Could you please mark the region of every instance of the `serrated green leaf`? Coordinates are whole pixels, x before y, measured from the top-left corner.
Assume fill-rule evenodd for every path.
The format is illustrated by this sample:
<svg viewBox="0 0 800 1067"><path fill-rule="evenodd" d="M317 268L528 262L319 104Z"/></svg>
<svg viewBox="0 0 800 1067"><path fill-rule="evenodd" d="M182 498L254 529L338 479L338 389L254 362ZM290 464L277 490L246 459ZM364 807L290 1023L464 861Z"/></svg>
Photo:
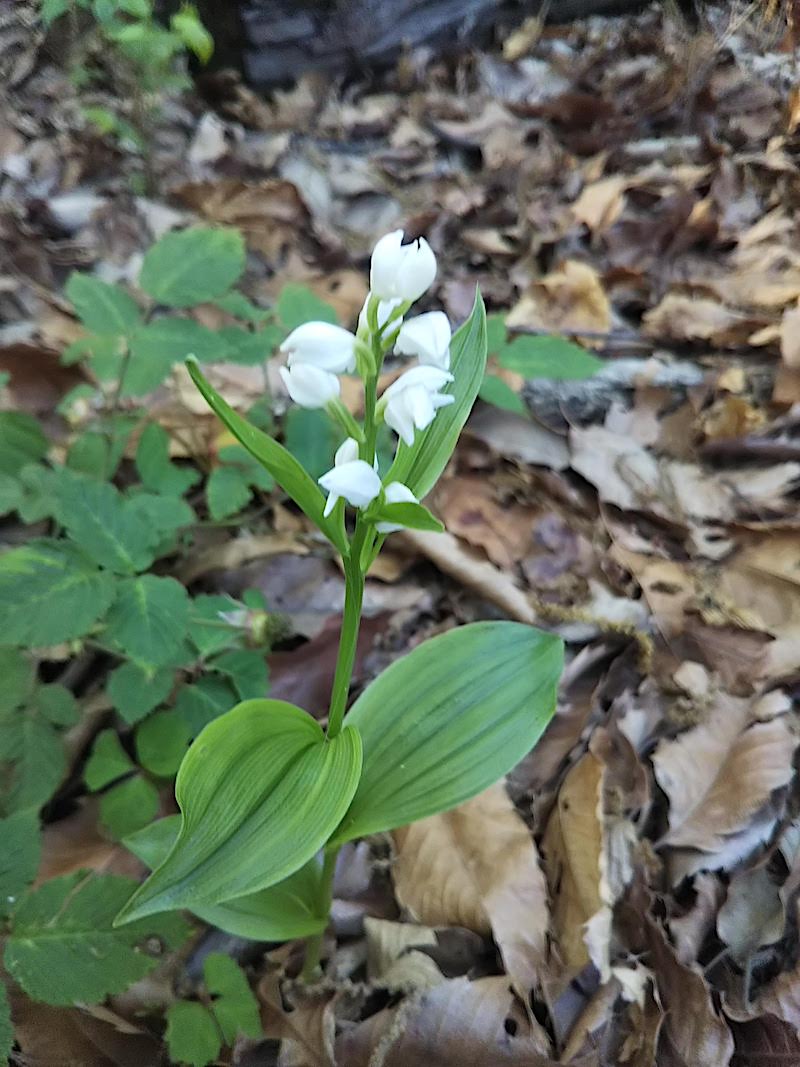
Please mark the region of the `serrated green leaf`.
<svg viewBox="0 0 800 1067"><path fill-rule="evenodd" d="M206 485L206 496L210 515L216 522L239 512L251 499L252 491L245 476L236 468L228 466L217 466L212 470Z"/></svg>
<svg viewBox="0 0 800 1067"><path fill-rule="evenodd" d="M261 323L271 316L271 312L257 306L242 293L234 290L213 301L219 308L235 318L254 323Z"/></svg>
<svg viewBox="0 0 800 1067"><path fill-rule="evenodd" d="M137 492L128 498L125 508L132 514L144 521L157 543L156 551L159 555L165 543L170 543L176 532L196 522L196 514L186 501L175 496L145 492Z"/></svg>
<svg viewBox="0 0 800 1067"><path fill-rule="evenodd" d="M487 357L485 309L480 294L476 289L476 297L471 316L454 335L450 348L452 373L455 380L443 388L443 392L453 394L456 398L454 403L439 410L434 420L426 430L417 433L412 447L400 440L396 457L384 482L398 481L408 486L418 499L422 499L437 481L451 457L461 431L469 415L484 378Z"/></svg>
<svg viewBox="0 0 800 1067"><path fill-rule="evenodd" d="M55 514L75 542L98 564L118 574L127 575L146 569L153 561L153 533L111 484L64 472L58 481Z"/></svg>
<svg viewBox="0 0 800 1067"><path fill-rule="evenodd" d="M221 1030L225 1044L232 1046L239 1035L258 1037L262 1034L258 1003L242 970L232 958L220 953L209 953L204 962L204 973L207 989L213 998L212 1009Z"/></svg>
<svg viewBox="0 0 800 1067"><path fill-rule="evenodd" d="M337 523L324 516L325 499L319 488L302 466L282 445L250 424L230 407L205 379L196 362L190 360L186 363L189 373L196 385L211 407L235 437L267 470L275 480L315 524L341 552L346 553L347 543Z"/></svg>
<svg viewBox="0 0 800 1067"><path fill-rule="evenodd" d="M179 1001L171 1004L166 1013L167 1027L165 1036L171 1062L175 1064L186 1064L192 1067L204 1067L216 1060L222 1046L222 1036L214 1018L207 1008L198 1002Z"/></svg>
<svg viewBox="0 0 800 1067"><path fill-rule="evenodd" d="M156 423L151 423L144 429L137 446L135 462L144 487L155 493L180 496L199 481L200 473L191 468L180 466L169 459L169 436L163 428Z"/></svg>
<svg viewBox="0 0 800 1067"><path fill-rule="evenodd" d="M509 411L527 417L527 409L523 400L505 381L496 375L486 374L478 394L481 400L503 410Z"/></svg>
<svg viewBox="0 0 800 1067"><path fill-rule="evenodd" d="M106 283L86 273L73 272L68 279L65 291L67 298L72 302L81 321L91 333L103 335L128 335L141 325L141 314L137 304L130 296L117 286Z"/></svg>
<svg viewBox="0 0 800 1067"><path fill-rule="evenodd" d="M92 751L84 769L84 779L89 791L98 791L135 768L133 762L123 748L116 732L112 729L107 729L100 732L95 739Z"/></svg>
<svg viewBox="0 0 800 1067"><path fill-rule="evenodd" d="M23 899L13 914L11 933L5 947L5 967L31 998L55 1005L67 1005L78 1002L97 1003L108 995L120 993L151 970L159 962L136 947L149 934L162 934L172 940L176 932L185 933L186 927L171 916L121 929L113 929L111 923L114 916L135 887L133 880L112 875L90 876L78 872L46 882Z"/></svg>
<svg viewBox="0 0 800 1067"><path fill-rule="evenodd" d="M65 542L35 541L0 556L0 642L10 645L43 646L82 636L90 630L98 618L105 613L114 595L115 581L110 575L97 569L82 553Z"/></svg>
<svg viewBox="0 0 800 1067"><path fill-rule="evenodd" d="M197 908L193 912L206 923L233 935L259 941L280 941L309 936L322 931L328 925L328 917L319 903L321 896L321 867L316 856L286 879L266 889L219 904ZM128 838L123 842L142 862L152 869L164 862L179 834L181 816L173 815L159 820Z"/></svg>
<svg viewBox="0 0 800 1067"><path fill-rule="evenodd" d="M39 423L35 418L23 412L3 411L0 415L0 473L12 476L17 475L24 466L42 460L48 449L48 443Z"/></svg>
<svg viewBox="0 0 800 1067"><path fill-rule="evenodd" d="M192 319L174 318L159 318L137 331L131 342L131 358L122 395L129 396L142 395L158 387L167 377L175 363L184 361L190 353L203 362L221 361L227 357L228 346L223 337Z"/></svg>
<svg viewBox="0 0 800 1067"><path fill-rule="evenodd" d="M319 725L303 710L282 701L256 700L244 702L206 727L191 747L176 778L176 798L183 817L179 839L170 854L132 898L118 919L124 922L156 912L183 907L193 908L216 904L269 887L299 869L322 847L346 810L356 788L361 764L361 745L357 730L345 730L334 740L326 739Z"/></svg>
<svg viewBox="0 0 800 1067"><path fill-rule="evenodd" d="M563 663L563 646L560 639L527 625L509 622L481 622L460 627L423 643L383 672L357 699L344 721L360 730L364 746L364 770L351 808L333 839L337 842L401 826L461 804L504 776L537 742L554 712L557 686Z"/></svg>
<svg viewBox="0 0 800 1067"><path fill-rule="evenodd" d="M32 709L11 713L0 719L0 760L7 765L2 781L0 797L7 812L14 812L29 808L37 809L52 796L66 773L66 759L61 738L55 729Z"/></svg>
<svg viewBox="0 0 800 1067"><path fill-rule="evenodd" d="M188 749L191 735L188 725L178 711L166 710L154 714L141 723L136 734L137 759L143 768L160 777L171 777L175 775Z"/></svg>
<svg viewBox="0 0 800 1067"><path fill-rule="evenodd" d="M230 596L220 595L199 595L193 599L189 627L189 635L200 655L206 657L229 647L239 637L241 630L232 623L226 620L225 616L246 611L246 605Z"/></svg>
<svg viewBox="0 0 800 1067"><path fill-rule="evenodd" d="M23 492L22 487L16 479L10 475L0 473L0 515L5 515L17 510L23 498Z"/></svg>
<svg viewBox="0 0 800 1067"><path fill-rule="evenodd" d="M208 664L210 670L223 674L230 678L241 700L266 697L268 686L268 667L263 653L256 650L238 649L222 653Z"/></svg>
<svg viewBox="0 0 800 1067"><path fill-rule="evenodd" d="M0 678L2 682L0 686L0 714L11 711L23 705L33 690L35 671L34 664L30 657L23 652L16 649L6 648L0 648Z"/></svg>
<svg viewBox="0 0 800 1067"><path fill-rule="evenodd" d="M110 445L108 437L104 434L93 431L89 431L80 435L70 444L66 458L66 465L70 470L96 478L104 479L114 472L110 470Z"/></svg>
<svg viewBox="0 0 800 1067"><path fill-rule="evenodd" d="M337 324L338 320L335 310L332 306L320 298L306 286L292 283L284 286L280 294L276 307L277 314L286 331L290 331L303 324L310 321L320 321Z"/></svg>
<svg viewBox="0 0 800 1067"><path fill-rule="evenodd" d="M80 719L80 709L77 701L71 691L62 685L54 683L39 686L35 695L35 704L39 712L49 721L58 726L66 727L75 725Z"/></svg>
<svg viewBox="0 0 800 1067"><path fill-rule="evenodd" d="M100 821L105 829L115 840L119 840L139 830L150 823L158 813L159 805L158 791L152 783L138 774L118 784L100 797Z"/></svg>
<svg viewBox="0 0 800 1067"><path fill-rule="evenodd" d="M11 1016L10 1006L5 985L0 981L0 1059L5 1059L10 1061L15 1039Z"/></svg>
<svg viewBox="0 0 800 1067"><path fill-rule="evenodd" d="M341 431L324 411L317 409L305 409L298 406L292 406L287 413L284 422L284 438L287 449L296 457L311 476L315 480L331 469L335 452L341 442Z"/></svg>
<svg viewBox="0 0 800 1067"><path fill-rule="evenodd" d="M105 637L142 666L156 668L169 663L179 650L186 635L189 615L189 598L183 586L174 579L148 574L122 580L117 587L117 595L106 618Z"/></svg>
<svg viewBox="0 0 800 1067"><path fill-rule="evenodd" d="M580 346L557 336L519 336L501 349L498 359L501 366L514 371L529 379L576 380L589 378L605 366L603 362Z"/></svg>
<svg viewBox="0 0 800 1067"><path fill-rule="evenodd" d="M181 687L175 703L175 709L185 720L193 737L198 736L203 729L230 709L236 698L233 688L228 683L210 677L200 679L197 683Z"/></svg>
<svg viewBox="0 0 800 1067"><path fill-rule="evenodd" d="M4 915L13 909L17 899L33 881L38 869L41 853L41 838L38 814L35 809L30 808L15 813L6 818L0 820L0 840L2 844L0 851L0 915Z"/></svg>
<svg viewBox="0 0 800 1067"><path fill-rule="evenodd" d="M134 662L127 662L115 669L108 678L107 694L115 707L128 724L134 724L142 719L169 696L174 684L174 670L167 668L147 671Z"/></svg>
<svg viewBox="0 0 800 1067"><path fill-rule="evenodd" d="M240 277L245 266L245 249L242 235L236 230L198 227L166 234L145 255L139 281L142 289L160 303L176 308L191 307L223 296Z"/></svg>

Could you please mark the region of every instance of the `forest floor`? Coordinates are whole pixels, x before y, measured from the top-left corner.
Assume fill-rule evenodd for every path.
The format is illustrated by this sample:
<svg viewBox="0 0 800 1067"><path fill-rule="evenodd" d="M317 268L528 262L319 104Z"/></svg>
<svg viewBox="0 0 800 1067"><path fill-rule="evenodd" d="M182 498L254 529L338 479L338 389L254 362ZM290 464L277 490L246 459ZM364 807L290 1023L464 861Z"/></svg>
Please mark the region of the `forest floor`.
<svg viewBox="0 0 800 1067"><path fill-rule="evenodd" d="M627 1067L743 1067L800 1063L800 790L794 767L800 722L800 81L780 29L717 14L713 32L695 32L655 10L640 17L547 28L528 24L493 50L444 61L409 55L391 72L344 85L311 77L262 99L233 76L204 75L203 90L166 100L154 143L147 196L130 189L139 158L86 129L75 90L48 43L6 21L0 32L6 99L0 122L0 370L10 374L1 405L41 417L58 451L71 433L54 407L83 373L58 357L81 333L62 290L71 269L92 270L107 281L133 281L147 247L167 230L194 221L239 227L249 248L244 292L268 306L287 283L305 283L352 325L366 294L366 265L375 238L396 227L430 239L441 265L427 304L462 322L479 284L492 319L491 367L523 401L518 414L479 402L448 471L427 503L446 525L447 535L396 534L368 584L357 688L423 638L475 619L507 617L543 626L566 639L567 664L555 717L537 748L501 784L456 810L343 852L322 981L308 991L296 983L301 943L265 947L201 929L191 953L99 1008L14 1004L21 1063L154 1064L164 1062L160 1019L176 988L190 996L199 958L211 948L237 957L259 998L265 1040L240 1039L224 1063L310 1067L623 1065ZM243 525L208 531L179 576L196 591L235 594L256 587L282 619L283 639L269 659L270 693L325 714L344 585L336 561L310 537L305 521L273 492ZM99 828L92 801L73 792L47 825L42 871L50 876L85 868L139 874L143 869ZM218 432L179 368L151 400L151 413L205 462ZM565 383L536 379L524 339L558 333L578 340L607 363L595 378ZM209 373L230 402L245 411L264 391L262 367L223 365ZM114 90L100 85L80 97L101 105Z"/></svg>

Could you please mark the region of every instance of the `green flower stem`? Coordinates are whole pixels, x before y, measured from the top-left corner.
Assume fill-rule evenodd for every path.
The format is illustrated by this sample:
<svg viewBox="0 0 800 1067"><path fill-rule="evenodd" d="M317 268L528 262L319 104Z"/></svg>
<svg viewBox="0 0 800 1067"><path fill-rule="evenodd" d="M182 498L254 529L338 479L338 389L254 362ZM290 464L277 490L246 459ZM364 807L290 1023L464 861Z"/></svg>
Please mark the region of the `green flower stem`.
<svg viewBox="0 0 800 1067"><path fill-rule="evenodd" d="M345 599L343 620L328 719L327 736L332 739L340 734L349 691L355 658L364 592L364 576L360 564L361 550L370 527L358 520L349 554L345 562Z"/></svg>
<svg viewBox="0 0 800 1067"><path fill-rule="evenodd" d="M321 874L319 900L320 913L329 916L332 904L333 892L333 881L335 873L336 862L341 846L326 849ZM301 979L306 982L312 981L317 975L324 935L324 931L307 938L304 964L301 974Z"/></svg>

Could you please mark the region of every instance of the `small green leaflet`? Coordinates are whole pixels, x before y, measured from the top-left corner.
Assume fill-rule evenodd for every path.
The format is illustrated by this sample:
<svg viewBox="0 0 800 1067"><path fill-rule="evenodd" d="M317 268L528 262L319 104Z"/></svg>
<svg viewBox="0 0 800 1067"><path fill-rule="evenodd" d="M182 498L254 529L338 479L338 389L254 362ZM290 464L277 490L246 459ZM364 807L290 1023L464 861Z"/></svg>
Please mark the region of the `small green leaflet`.
<svg viewBox="0 0 800 1067"><path fill-rule="evenodd" d="M317 722L296 706L276 700L253 700L244 702L206 727L188 751L176 779L176 798L183 815L180 836L165 862L157 868L122 911L117 921L124 922L160 911L213 905L269 887L293 873L319 851L341 819L355 791L361 767L361 745L357 730L344 730L335 740L327 740Z"/></svg>
<svg viewBox="0 0 800 1067"><path fill-rule="evenodd" d="M136 745L137 757L141 766L153 774L165 778L175 776L188 749L191 736L190 730L186 722L180 714L173 710L165 710L156 713L147 718L139 727L136 734Z"/></svg>
<svg viewBox="0 0 800 1067"><path fill-rule="evenodd" d="M175 709L182 717L189 728L191 734L194 738L208 725L220 716L231 709L236 700L235 690L227 681L212 677L201 677L196 684L183 685L180 689L175 704Z"/></svg>
<svg viewBox="0 0 800 1067"><path fill-rule="evenodd" d="M171 1062L175 1064L187 1064L193 1067L204 1067L216 1060L222 1046L222 1036L213 1015L200 1002L178 1001L172 1004L166 1012L167 1028L165 1036Z"/></svg>
<svg viewBox="0 0 800 1067"><path fill-rule="evenodd" d="M39 864L41 849L41 838L38 815L36 809L27 808L0 820L0 840L2 844L0 851L0 915L6 914L15 904L18 898L35 878Z"/></svg>
<svg viewBox="0 0 800 1067"><path fill-rule="evenodd" d="M159 704L167 698L173 688L175 673L173 669L165 668L147 671L136 663L128 662L122 664L110 674L107 686L107 693L111 701L128 724L133 724L142 719Z"/></svg>
<svg viewBox="0 0 800 1067"><path fill-rule="evenodd" d="M258 1004L243 972L233 959L220 953L210 953L204 961L204 974L208 991L213 998L212 1009L221 1030L225 1044L231 1047L239 1035L257 1037L262 1035Z"/></svg>
<svg viewBox="0 0 800 1067"><path fill-rule="evenodd" d="M177 308L191 307L223 296L240 277L245 266L245 249L242 235L234 229L220 229L198 226L183 231L167 233L145 255L139 281L141 288L161 304Z"/></svg>
<svg viewBox="0 0 800 1067"><path fill-rule="evenodd" d="M133 770L134 764L123 748L115 730L107 729L100 732L95 739L92 751L84 769L84 779L89 790L97 791Z"/></svg>
<svg viewBox="0 0 800 1067"><path fill-rule="evenodd" d="M4 983L0 982L0 1059L5 1059L9 1061L14 1043L14 1034L7 992Z"/></svg>
<svg viewBox="0 0 800 1067"><path fill-rule="evenodd" d="M503 379L496 375L486 374L483 382L479 391L479 396L481 400L501 409L523 416L527 416L527 409L523 400Z"/></svg>
<svg viewBox="0 0 800 1067"><path fill-rule="evenodd" d="M151 423L145 428L138 442L135 460L138 472L145 488L155 493L180 496L200 480L200 473L189 467L180 466L169 459L169 436L163 428L156 423Z"/></svg>
<svg viewBox="0 0 800 1067"><path fill-rule="evenodd" d="M23 491L21 486L13 476L0 473L0 515L5 515L16 510L21 502L23 497Z"/></svg>
<svg viewBox="0 0 800 1067"><path fill-rule="evenodd" d="M26 700L33 690L35 674L34 661L25 653L16 649L0 648L0 677L2 681L0 688L0 715L20 707Z"/></svg>
<svg viewBox="0 0 800 1067"><path fill-rule="evenodd" d="M156 668L169 664L180 649L187 631L190 603L185 588L175 579L147 574L132 578L123 579L117 586L117 594L106 619L105 637L145 668Z"/></svg>
<svg viewBox="0 0 800 1067"><path fill-rule="evenodd" d="M213 519L220 520L238 512L250 501L254 487L269 492L274 486L274 481L268 471L242 447L236 445L223 448L219 453L220 464L212 470L206 488L209 511Z"/></svg>
<svg viewBox="0 0 800 1067"><path fill-rule="evenodd" d="M264 653L258 650L242 649L235 649L223 653L208 663L208 669L227 676L231 681L240 699L260 698L266 696L268 685L268 668Z"/></svg>
<svg viewBox="0 0 800 1067"><path fill-rule="evenodd" d="M88 274L73 272L70 276L65 290L67 298L72 302L83 325L92 333L103 335L128 335L142 324L141 314L137 304L130 296L117 286L106 283Z"/></svg>
<svg viewBox="0 0 800 1067"><path fill-rule="evenodd" d="M4 411L0 413L0 473L12 476L17 475L24 466L41 460L47 452L48 444L38 420L23 412Z"/></svg>
<svg viewBox="0 0 800 1067"><path fill-rule="evenodd" d="M116 785L100 797L100 819L104 828L112 838L119 840L141 829L151 823L158 813L159 803L158 791L154 784L140 775L135 775Z"/></svg>
<svg viewBox="0 0 800 1067"><path fill-rule="evenodd" d="M338 323L336 312L332 306L320 298L306 286L298 284L287 284L282 289L277 302L276 311L279 319L286 330L290 331L303 324L310 321L322 321L334 324Z"/></svg>
<svg viewBox="0 0 800 1067"><path fill-rule="evenodd" d="M603 368L603 362L580 346L557 336L519 336L499 350L498 361L502 367L516 372L528 379L577 380L590 377Z"/></svg>
<svg viewBox="0 0 800 1067"><path fill-rule="evenodd" d="M155 320L136 332L131 341L131 360L126 374L123 396L140 396L155 389L166 379L175 363L182 362L191 353L204 362L218 361L227 358L229 347L222 336L191 319L164 317Z"/></svg>
<svg viewBox="0 0 800 1067"><path fill-rule="evenodd" d="M192 4L184 3L178 12L173 15L170 21L170 27L180 38L185 46L203 63L207 63L213 54L214 48L214 41L212 36L202 23L196 9Z"/></svg>

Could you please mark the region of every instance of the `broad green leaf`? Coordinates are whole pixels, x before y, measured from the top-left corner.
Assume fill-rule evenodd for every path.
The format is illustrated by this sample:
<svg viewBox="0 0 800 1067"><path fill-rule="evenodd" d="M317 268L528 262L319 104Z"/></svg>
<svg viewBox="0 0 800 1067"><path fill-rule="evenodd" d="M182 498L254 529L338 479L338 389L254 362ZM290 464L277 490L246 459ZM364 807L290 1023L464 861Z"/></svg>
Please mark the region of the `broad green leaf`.
<svg viewBox="0 0 800 1067"><path fill-rule="evenodd" d="M450 459L461 431L469 415L484 378L487 354L485 309L480 294L476 291L475 303L470 317L454 335L450 347L453 382L444 387L443 392L452 393L456 398L454 403L439 410L434 420L426 430L417 433L413 446L409 446L400 440L395 460L386 478L386 483L398 481L408 486L418 499L422 499L437 481Z"/></svg>
<svg viewBox="0 0 800 1067"><path fill-rule="evenodd" d="M71 470L96 478L104 479L114 472L110 470L110 443L107 435L92 430L79 435L70 445L66 457L66 466Z"/></svg>
<svg viewBox="0 0 800 1067"><path fill-rule="evenodd" d="M52 796L66 773L66 759L61 738L55 729L31 708L9 713L0 718L0 766L4 765L0 791L0 805L9 813L31 808L37 809Z"/></svg>
<svg viewBox="0 0 800 1067"><path fill-rule="evenodd" d="M6 914L15 904L17 899L33 881L38 869L41 852L41 838L38 815L35 809L28 808L17 812L4 819L0 819L0 840L2 844L0 851L0 914Z"/></svg>
<svg viewBox="0 0 800 1067"><path fill-rule="evenodd" d="M126 501L126 508L129 512L145 522L156 545L160 546L165 539L169 541L177 531L196 522L196 515L188 503L184 500L172 495L146 492L136 492Z"/></svg>
<svg viewBox="0 0 800 1067"><path fill-rule="evenodd" d="M112 729L107 729L100 732L95 739L92 752L84 769L84 779L89 790L94 791L100 790L112 782L133 770L134 764L123 748L116 732Z"/></svg>
<svg viewBox="0 0 800 1067"><path fill-rule="evenodd" d="M52 469L41 464L27 464L18 474L23 493L23 498L18 507L20 518L26 523L30 524L38 522L54 514L59 476L64 474L65 468ZM72 473L67 471L67 477Z"/></svg>
<svg viewBox="0 0 800 1067"><path fill-rule="evenodd" d="M171 853L133 897L119 917L124 922L160 911L217 904L271 886L300 868L322 847L344 814L355 791L361 766L361 746L357 730L344 730L334 741L326 740L321 728L308 714L291 704L272 700L245 701L206 727L190 748L176 779L176 797L183 816L180 834Z"/></svg>
<svg viewBox="0 0 800 1067"><path fill-rule="evenodd" d="M107 693L113 704L128 724L134 724L142 719L168 697L174 685L174 670L167 668L147 671L134 662L127 662L115 669L108 678Z"/></svg>
<svg viewBox="0 0 800 1067"><path fill-rule="evenodd" d="M6 648L0 648L0 678L2 682L0 686L0 714L12 711L25 703L33 689L35 673L33 660L25 653L16 649Z"/></svg>
<svg viewBox="0 0 800 1067"><path fill-rule="evenodd" d="M226 346L226 361L249 366L263 365L284 338L284 331L274 326L268 326L264 329L254 332L235 326L224 326L219 331L219 335Z"/></svg>
<svg viewBox="0 0 800 1067"><path fill-rule="evenodd" d="M184 587L174 579L146 574L133 578L124 579L118 584L116 597L106 619L105 637L142 666L154 668L169 664L182 645L187 629L189 613L189 599Z"/></svg>
<svg viewBox="0 0 800 1067"><path fill-rule="evenodd" d="M502 379L496 375L486 374L479 391L479 396L481 400L494 406L520 415L527 416L527 408L521 397Z"/></svg>
<svg viewBox="0 0 800 1067"><path fill-rule="evenodd" d="M226 358L228 346L221 336L192 319L174 318L159 318L136 332L131 342L131 361L125 381L124 396L142 395L153 390L165 380L174 364L183 361L190 353L202 362L220 361Z"/></svg>
<svg viewBox="0 0 800 1067"><path fill-rule="evenodd" d="M321 905L320 864L315 856L292 875L271 887L218 904L199 907L192 910L202 921L233 935L259 941L280 941L309 936L322 931L328 925L328 917ZM143 862L152 869L164 861L177 839L181 819L178 814L158 820L125 840L124 844Z"/></svg>
<svg viewBox="0 0 800 1067"><path fill-rule="evenodd" d="M487 332L487 347L489 355L494 355L506 344L507 338L507 331L505 323L505 319L503 315L497 313L488 315L486 320Z"/></svg>
<svg viewBox="0 0 800 1067"><path fill-rule="evenodd" d="M324 411L317 409L306 409L293 405L287 412L284 422L284 438L287 449L295 456L315 480L332 468L335 451L341 443L342 432Z"/></svg>
<svg viewBox="0 0 800 1067"><path fill-rule="evenodd" d="M604 362L578 345L557 336L521 336L514 339L501 350L498 358L502 367L516 372L529 379L575 380L589 378L604 367Z"/></svg>
<svg viewBox="0 0 800 1067"><path fill-rule="evenodd" d="M176 308L191 307L223 296L239 278L245 266L245 248L242 236L237 230L211 228L198 226L183 231L167 233L145 255L139 281L142 289L161 304Z"/></svg>
<svg viewBox="0 0 800 1067"><path fill-rule="evenodd" d="M148 825L158 815L159 803L158 792L155 785L140 775L136 775L119 783L103 794L100 799L100 820L107 833L116 840L120 840Z"/></svg>
<svg viewBox="0 0 800 1067"><path fill-rule="evenodd" d="M181 715L188 726L193 737L198 736L205 727L228 711L237 700L232 686L222 680L211 677L203 677L194 684L181 686L175 704L175 710Z"/></svg>
<svg viewBox="0 0 800 1067"><path fill-rule="evenodd" d="M160 777L171 777L175 775L188 749L191 736L187 723L179 713L173 710L166 710L155 713L144 721L139 727L136 734L136 748L138 761L145 769Z"/></svg>
<svg viewBox="0 0 800 1067"><path fill-rule="evenodd" d="M67 1005L78 1002L95 1003L102 1001L107 995L121 993L161 962L136 947L150 935L161 936L172 946L186 938L187 926L174 915L120 929L112 928L112 919L137 884L129 879L110 875L96 876L78 872L46 882L23 899L13 914L11 932L5 947L5 966L13 977L33 999L56 1005Z"/></svg>
<svg viewBox="0 0 800 1067"><path fill-rule="evenodd" d="M233 290L214 301L217 306L228 314L243 321L255 323L260 323L270 317L271 312L256 305L241 292Z"/></svg>
<svg viewBox="0 0 800 1067"><path fill-rule="evenodd" d="M23 498L23 490L21 485L15 478L10 475L0 473L0 515L5 515L17 510Z"/></svg>
<svg viewBox="0 0 800 1067"><path fill-rule="evenodd" d="M216 522L238 513L250 502L252 492L246 477L234 467L224 465L213 468L206 485L206 496L210 515Z"/></svg>
<svg viewBox="0 0 800 1067"><path fill-rule="evenodd" d="M309 321L321 321L337 325L338 319L335 311L332 306L320 298L306 286L292 283L284 286L280 294L276 307L277 314L283 326L288 332Z"/></svg>
<svg viewBox="0 0 800 1067"><path fill-rule="evenodd" d="M416 529L434 532L440 532L444 531L444 525L425 506L412 502L401 502L397 503L385 503L376 507L369 516L372 521L388 522L412 529Z"/></svg>
<svg viewBox="0 0 800 1067"><path fill-rule="evenodd" d="M213 1016L207 1008L199 1002L178 1000L171 1004L166 1013L167 1026L165 1036L171 1064L185 1064L191 1067L203 1067L217 1060L223 1042L220 1030Z"/></svg>
<svg viewBox="0 0 800 1067"><path fill-rule="evenodd" d="M17 475L24 466L41 460L47 452L48 444L40 425L36 419L24 412L4 411L0 413L0 473L12 476Z"/></svg>
<svg viewBox="0 0 800 1067"><path fill-rule="evenodd" d="M73 272L70 276L65 289L66 296L72 302L81 321L86 328L93 333L103 335L128 335L142 324L141 314L137 304L130 296L117 286L106 283L86 273Z"/></svg>
<svg viewBox="0 0 800 1067"><path fill-rule="evenodd" d="M225 595L199 595L192 600L189 635L201 656L207 656L228 648L238 637L242 630L229 620L230 616L242 616L247 610L243 603Z"/></svg>
<svg viewBox="0 0 800 1067"><path fill-rule="evenodd" d="M38 686L34 701L38 710L47 720L56 725L66 727L75 725L79 721L80 715L80 709L77 701L71 691L62 685L55 683Z"/></svg>
<svg viewBox="0 0 800 1067"><path fill-rule="evenodd" d="M256 650L238 649L222 653L208 664L209 669L229 677L241 700L265 697L268 687L268 666L263 652Z"/></svg>
<svg viewBox="0 0 800 1067"><path fill-rule="evenodd" d="M212 1009L222 1033L225 1044L232 1046L239 1035L258 1037L262 1034L258 1003L241 968L231 957L220 953L209 953L204 962L204 973L207 989L212 998Z"/></svg>
<svg viewBox="0 0 800 1067"><path fill-rule="evenodd" d="M8 996L4 983L0 982L0 1059L4 1059L10 1062L11 1055L14 1044L14 1033Z"/></svg>
<svg viewBox="0 0 800 1067"><path fill-rule="evenodd" d="M186 47L203 63L207 63L214 51L214 43L213 38L200 19L196 9L192 4L184 3L179 11L173 15L170 21L170 25L173 30L180 38Z"/></svg>
<svg viewBox="0 0 800 1067"><path fill-rule="evenodd" d="M423 643L383 672L357 700L344 720L361 732L364 748L363 772L353 803L334 839L339 842L407 824L459 805L504 776L537 742L553 714L563 659L562 641L531 626L509 622L481 622L460 627Z"/></svg>
<svg viewBox="0 0 800 1067"><path fill-rule="evenodd" d="M148 567L153 561L153 532L142 518L138 517L112 484L77 475L59 478L55 514L75 542L99 565L121 575L133 574Z"/></svg>
<svg viewBox="0 0 800 1067"><path fill-rule="evenodd" d="M169 459L169 435L158 423L151 423L145 428L138 442L135 460L138 472L145 488L155 493L180 496L200 480L200 473L189 467L180 466Z"/></svg>
<svg viewBox="0 0 800 1067"><path fill-rule="evenodd" d="M241 444L262 464L275 480L315 524L343 554L347 552L347 544L337 524L324 516L325 499L319 488L302 466L282 445L250 424L230 407L205 379L195 361L189 360L186 365L190 375L201 393L221 420Z"/></svg>
<svg viewBox="0 0 800 1067"><path fill-rule="evenodd" d="M98 618L105 613L114 595L115 581L110 575L97 569L83 554L66 542L34 541L20 548L11 550L0 557L0 643L13 645L42 646L82 636L90 630Z"/></svg>

